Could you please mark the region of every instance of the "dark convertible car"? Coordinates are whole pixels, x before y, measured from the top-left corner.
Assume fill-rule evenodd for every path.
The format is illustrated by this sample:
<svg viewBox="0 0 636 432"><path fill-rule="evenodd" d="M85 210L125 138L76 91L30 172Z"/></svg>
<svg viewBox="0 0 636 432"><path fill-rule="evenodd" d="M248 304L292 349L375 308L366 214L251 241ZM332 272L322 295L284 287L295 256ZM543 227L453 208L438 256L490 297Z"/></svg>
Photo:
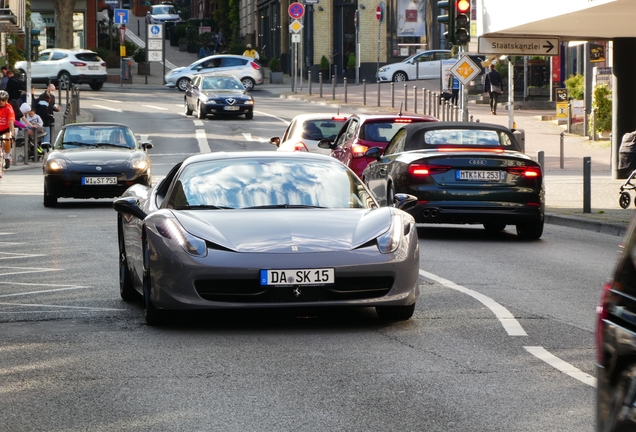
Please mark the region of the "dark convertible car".
<svg viewBox="0 0 636 432"><path fill-rule="evenodd" d="M231 75L223 75L215 73L195 75L185 92L184 100L185 114L190 115L196 111L198 119L203 119L210 115L244 115L248 120L253 118L254 101L241 82L235 77Z"/></svg>
<svg viewBox="0 0 636 432"><path fill-rule="evenodd" d="M417 206L408 211L418 223L438 223L483 224L487 230L500 231L508 225L516 225L518 236L528 239L538 239L542 236L544 221L544 187L541 166L522 152L520 146L510 129L502 126L473 122L431 122L407 125L398 131L384 151L377 148L368 149L366 155L376 158L363 172L362 177L381 204L391 203L396 193L404 193L416 196L418 200Z"/></svg>
<svg viewBox="0 0 636 432"><path fill-rule="evenodd" d="M60 131L56 138L52 151L46 154L43 165L44 181L44 198L43 203L45 207L55 207L59 197L80 198L105 198L118 197L134 184L151 185L152 162L147 152L153 145L149 143L139 143L128 126L116 123L96 123L68 123Z"/></svg>
<svg viewBox="0 0 636 432"><path fill-rule="evenodd" d="M146 321L150 324L160 324L169 310L302 307L325 306L374 307L379 317L404 321L412 316L419 293L419 245L413 218L399 208L414 204L414 197L398 195L395 206L379 207L371 194L352 171L331 157L307 152L216 152L191 157L177 164L156 187L134 186L113 204L117 211L120 266L120 294L125 301L143 295Z"/></svg>

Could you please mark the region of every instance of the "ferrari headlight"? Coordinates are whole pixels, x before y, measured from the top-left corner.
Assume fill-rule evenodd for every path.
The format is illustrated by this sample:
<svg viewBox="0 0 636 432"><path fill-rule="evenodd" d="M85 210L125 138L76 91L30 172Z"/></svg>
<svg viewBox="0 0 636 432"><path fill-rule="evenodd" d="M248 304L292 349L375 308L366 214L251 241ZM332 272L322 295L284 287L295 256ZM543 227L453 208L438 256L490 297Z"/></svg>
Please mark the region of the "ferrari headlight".
<svg viewBox="0 0 636 432"><path fill-rule="evenodd" d="M403 230L403 226L402 219L400 215L394 214L391 220L391 225L388 230L376 238L379 251L384 254L392 253L398 248L402 234Z"/></svg>
<svg viewBox="0 0 636 432"><path fill-rule="evenodd" d="M207 247L205 241L188 233L175 219L166 219L162 221L162 223L156 225L157 231L164 237L175 241L189 254L194 256L205 257L207 254Z"/></svg>
<svg viewBox="0 0 636 432"><path fill-rule="evenodd" d="M62 159L49 159L47 162L46 170L49 171L59 171L67 168L66 160Z"/></svg>
<svg viewBox="0 0 636 432"><path fill-rule="evenodd" d="M133 169L136 169L142 171L147 169L148 167L148 162L144 159L134 159L131 163Z"/></svg>

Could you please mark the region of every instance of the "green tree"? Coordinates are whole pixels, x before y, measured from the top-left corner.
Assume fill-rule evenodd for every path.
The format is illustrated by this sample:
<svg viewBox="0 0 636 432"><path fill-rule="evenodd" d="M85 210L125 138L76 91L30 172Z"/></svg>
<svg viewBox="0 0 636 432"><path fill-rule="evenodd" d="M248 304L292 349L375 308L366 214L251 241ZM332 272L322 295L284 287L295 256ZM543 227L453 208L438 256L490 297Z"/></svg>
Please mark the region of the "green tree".
<svg viewBox="0 0 636 432"><path fill-rule="evenodd" d="M596 132L598 133L612 130L612 109L611 92L606 85L598 85L594 87L593 95L592 108L596 110ZM593 134L594 123L590 120L589 127L590 133Z"/></svg>
<svg viewBox="0 0 636 432"><path fill-rule="evenodd" d="M568 79L565 80L565 84L568 91L568 96L575 100L584 100L584 77L580 73L575 75L571 75Z"/></svg>

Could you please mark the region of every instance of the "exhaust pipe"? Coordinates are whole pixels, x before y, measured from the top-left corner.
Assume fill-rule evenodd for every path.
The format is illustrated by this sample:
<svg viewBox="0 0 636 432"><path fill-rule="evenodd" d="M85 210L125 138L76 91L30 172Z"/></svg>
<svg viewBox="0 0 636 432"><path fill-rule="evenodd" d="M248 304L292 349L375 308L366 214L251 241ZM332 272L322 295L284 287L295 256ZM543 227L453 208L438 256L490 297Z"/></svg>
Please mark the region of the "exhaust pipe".
<svg viewBox="0 0 636 432"><path fill-rule="evenodd" d="M432 209L430 212L431 217L435 218L436 217L438 216L439 212L439 210L437 209Z"/></svg>
<svg viewBox="0 0 636 432"><path fill-rule="evenodd" d="M426 209L422 211L422 216L426 218L430 217L431 215L431 214L430 210Z"/></svg>

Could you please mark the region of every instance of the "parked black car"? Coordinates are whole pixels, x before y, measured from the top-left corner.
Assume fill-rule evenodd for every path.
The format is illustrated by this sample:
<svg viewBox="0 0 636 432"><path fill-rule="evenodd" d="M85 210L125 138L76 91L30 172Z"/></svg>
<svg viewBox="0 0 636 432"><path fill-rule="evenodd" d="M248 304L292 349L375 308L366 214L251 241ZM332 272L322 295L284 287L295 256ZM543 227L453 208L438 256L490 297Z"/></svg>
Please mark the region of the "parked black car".
<svg viewBox="0 0 636 432"><path fill-rule="evenodd" d="M375 195L381 205L391 205L396 193L404 193L416 196L419 203L408 212L414 217L417 223L437 223L482 224L488 231L501 231L508 225L516 225L517 235L527 239L538 239L542 236L544 221L544 194L543 175L540 165L523 153L519 144L510 129L499 125L471 122L421 122L407 125L399 129L383 151L376 147L368 150L365 156L377 158L362 173L363 180Z"/></svg>
<svg viewBox="0 0 636 432"><path fill-rule="evenodd" d="M597 330L597 431L601 432L636 431L636 263L636 214L632 219L618 258L617 264L611 279L604 286L600 304L597 310L598 317Z"/></svg>

